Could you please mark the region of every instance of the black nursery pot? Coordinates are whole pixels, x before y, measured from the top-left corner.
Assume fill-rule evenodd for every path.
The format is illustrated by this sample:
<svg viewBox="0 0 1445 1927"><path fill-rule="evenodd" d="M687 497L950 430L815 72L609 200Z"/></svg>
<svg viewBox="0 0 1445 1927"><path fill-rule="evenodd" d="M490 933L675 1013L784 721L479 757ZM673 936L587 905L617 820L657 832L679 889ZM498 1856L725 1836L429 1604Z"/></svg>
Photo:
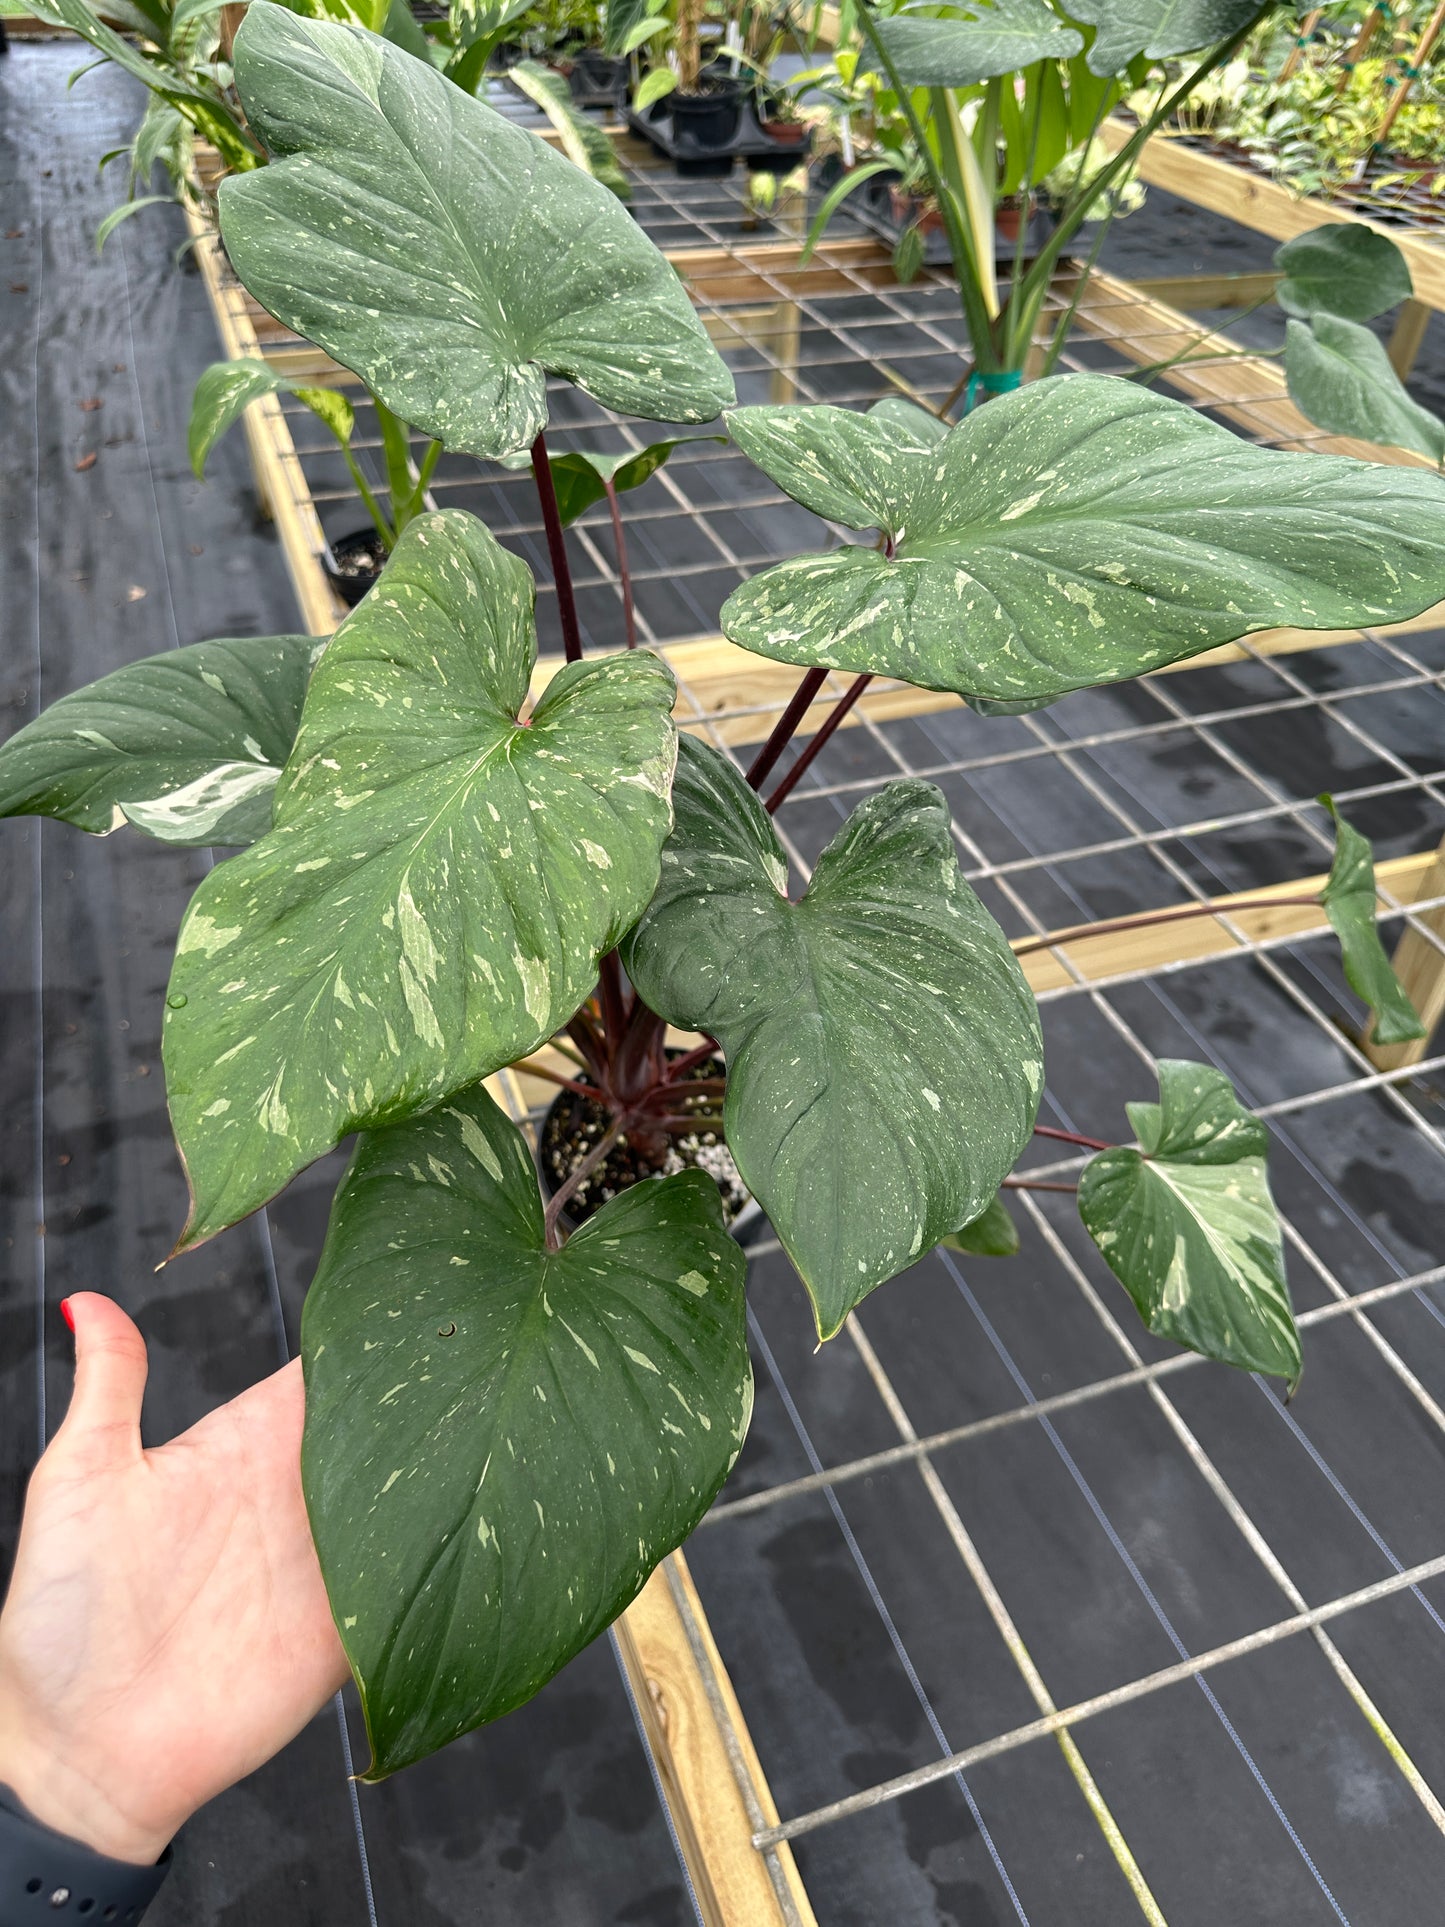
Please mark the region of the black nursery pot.
<svg viewBox="0 0 1445 1927"><path fill-rule="evenodd" d="M708 91L695 95L674 91L667 99L675 137L688 139L697 149L720 150L728 147L738 133L744 89L740 81L730 77L709 77Z"/></svg>
<svg viewBox="0 0 1445 1927"><path fill-rule="evenodd" d="M575 1226L590 1218L604 1203L636 1183L667 1174L671 1169L700 1168L719 1181L725 1219L730 1223L751 1201L721 1134L709 1127L689 1135L673 1137L671 1143L677 1161L665 1168L644 1160L625 1142L617 1146L568 1203L563 1216ZM605 1132L611 1119L602 1105L563 1089L547 1108L538 1131L538 1159L546 1195L551 1197ZM715 1077L723 1073L723 1060L714 1056L695 1068L693 1078ZM708 1101L700 1093L697 1099L679 1098L688 1108ZM679 1056L678 1050L668 1050L669 1057ZM685 1094L686 1080L677 1087Z"/></svg>
<svg viewBox="0 0 1445 1927"><path fill-rule="evenodd" d="M608 55L594 49L583 49L575 55L568 76L569 86L574 100L582 106L622 101L629 77L629 62L624 58Z"/></svg>
<svg viewBox="0 0 1445 1927"><path fill-rule="evenodd" d="M341 537L331 544L323 555L323 568L343 602L349 607L355 607L378 580L387 559L387 553L379 535L373 526Z"/></svg>

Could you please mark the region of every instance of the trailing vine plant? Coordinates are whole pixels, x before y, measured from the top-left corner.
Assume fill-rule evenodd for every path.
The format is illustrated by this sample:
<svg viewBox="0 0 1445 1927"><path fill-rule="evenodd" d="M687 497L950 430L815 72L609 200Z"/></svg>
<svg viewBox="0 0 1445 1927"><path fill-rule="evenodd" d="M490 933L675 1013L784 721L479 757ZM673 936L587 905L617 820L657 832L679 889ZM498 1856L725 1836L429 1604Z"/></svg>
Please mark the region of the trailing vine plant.
<svg viewBox="0 0 1445 1927"><path fill-rule="evenodd" d="M897 678L1010 712L1151 670L1276 623L1329 630L1410 617L1445 596L1441 485L1428 472L1261 450L1135 384L1085 375L1039 381L950 426L908 406L733 408L733 384L672 270L606 189L393 43L254 0L234 47L246 124L271 159L221 187L221 230L238 276L272 314L352 370L394 416L449 451L532 463L556 574L566 662L539 679L531 573L468 513L417 511L400 530L379 584L325 644L301 636L209 641L140 661L55 704L0 749L0 814L45 814L101 835L124 822L171 843L240 846L202 881L181 923L164 1013L167 1099L192 1198L177 1257L258 1209L347 1134L360 1132L303 1314L306 1493L327 1588L364 1704L377 1778L522 1702L615 1616L709 1507L744 1439L751 1403L742 1252L727 1234L714 1180L695 1168L632 1186L568 1233L581 1166L545 1206L529 1147L484 1083L556 1038L611 1121L605 1137L655 1155L708 1110L794 1262L826 1339L866 1295L945 1240L987 1250L1011 1243L1000 1193L1034 1132L1044 1078L1039 1017L1014 949L960 874L944 796L927 781L893 781L855 809L796 896L771 814L793 779L776 768L829 671ZM782 562L734 592L722 617L735 643L801 669L797 694L747 771L674 725L672 672L643 648L583 660L547 423L549 373L620 413L698 426L715 420L786 493L835 524L880 538ZM1137 1147L1083 1141L1082 1220L1152 1328L1211 1357L1295 1381L1301 1362L1265 1167L1266 1131L1209 1067L1164 1063L1157 1101L1131 1107ZM1419 1034L1377 938L1368 844L1345 826L1323 901L1381 1040ZM688 1071L716 1053L726 1066L680 1103ZM702 1041L669 1059L667 1025Z"/></svg>

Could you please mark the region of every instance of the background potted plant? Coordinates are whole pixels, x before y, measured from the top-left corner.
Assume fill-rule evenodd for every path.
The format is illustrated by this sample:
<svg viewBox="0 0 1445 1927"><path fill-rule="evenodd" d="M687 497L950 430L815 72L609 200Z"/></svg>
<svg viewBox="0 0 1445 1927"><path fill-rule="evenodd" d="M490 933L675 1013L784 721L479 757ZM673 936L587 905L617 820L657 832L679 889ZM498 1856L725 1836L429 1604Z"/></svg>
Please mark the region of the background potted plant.
<svg viewBox="0 0 1445 1927"><path fill-rule="evenodd" d="M237 39L237 85L271 164L225 184L219 210L231 260L256 299L359 376L393 414L449 448L492 459L529 450L556 578L567 661L537 694L530 572L466 513L417 514L399 536L380 583L324 646L297 636L205 643L139 662L54 705L0 749L0 814L47 814L99 833L122 821L173 842L241 845L203 879L181 925L166 1002L167 1096L193 1199L175 1257L257 1208L347 1134L361 1132L304 1312L306 1498L337 1625L358 1679L378 1778L522 1702L614 1616L704 1513L742 1443L751 1403L740 1250L726 1234L715 1184L697 1168L630 1186L568 1237L565 1207L625 1136L674 1135L680 1066L721 1051L726 1144L799 1271L824 1339L860 1300L943 1239L1007 1247L998 1191L1033 1133L1043 1082L1039 1019L1013 949L960 874L943 795L926 781L897 781L866 797L795 896L770 814L840 717L763 793L829 671L895 676L1014 711L1140 673L1280 621L1328 629L1409 616L1445 595L1440 483L1426 472L1263 450L1135 384L1085 374L1034 384L952 427L906 404L729 409L732 439L789 494L836 525L878 535L773 567L730 597L722 622L736 643L804 669L795 697L747 771L674 728L670 671L643 649L583 660L546 424L548 371L616 411L699 424L730 408L733 386L670 268L607 191L399 48L284 11L256 0ZM1085 1141L1082 1222L1154 1331L1220 1360L1296 1380L1301 1363L1265 1166L1266 1135L1215 1070L1167 1061L1155 1101L1131 1107L1136 1146ZM531 1152L484 1082L558 1037L616 1094L608 1128L544 1207ZM1324 901L1381 1042L1420 1031L1376 936L1368 845L1344 824ZM451 129L446 165L419 169L407 139L417 124ZM700 1039L669 1061L667 1023Z"/></svg>

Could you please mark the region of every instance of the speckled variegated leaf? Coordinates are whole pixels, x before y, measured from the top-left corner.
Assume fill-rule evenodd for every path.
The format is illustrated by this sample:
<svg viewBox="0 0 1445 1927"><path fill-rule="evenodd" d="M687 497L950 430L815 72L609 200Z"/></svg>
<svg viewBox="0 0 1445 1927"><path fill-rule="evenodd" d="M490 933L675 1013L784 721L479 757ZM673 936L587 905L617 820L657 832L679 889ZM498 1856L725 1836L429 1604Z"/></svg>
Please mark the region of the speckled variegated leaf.
<svg viewBox="0 0 1445 1927"><path fill-rule="evenodd" d="M1293 1385L1301 1372L1301 1355L1284 1268L1280 1228L1265 1169L1269 1135L1264 1124L1240 1106L1227 1077L1210 1067L1177 1059L1159 1061L1160 1103L1132 1103L1126 1106L1142 1150L1116 1149L1098 1154L1084 1169L1078 1195L1079 1212L1093 1240L1134 1301L1150 1331L1217 1361L1284 1377Z"/></svg>
<svg viewBox="0 0 1445 1927"><path fill-rule="evenodd" d="M823 515L857 528L877 526L894 539L895 559L862 544L797 558L750 579L726 600L721 627L733 642L779 660L897 677L914 684L1015 704L1134 676L1266 627L1330 629L1407 619L1445 597L1445 522L1439 481L1420 471L1256 448L1184 406L1119 379L1079 374L1042 381L986 403L927 453L901 450L892 426L833 407L755 407L728 416L733 439L791 496Z"/></svg>
<svg viewBox="0 0 1445 1927"><path fill-rule="evenodd" d="M674 790L676 829L666 845L658 894L624 950L629 972L648 1005L675 1023L717 1037L727 1056L726 1136L747 1186L764 1207L812 1295L820 1336L832 1337L859 1299L986 1208L1029 1136L1042 1085L1042 1049L1035 1003L1004 936L960 875L943 795L928 782L897 781L861 804L821 857L802 901L787 900L787 862L770 820L730 761L684 737Z"/></svg>
<svg viewBox="0 0 1445 1927"><path fill-rule="evenodd" d="M1286 328L1285 370L1290 397L1307 419L1328 433L1409 449L1445 467L1445 421L1416 402L1400 381L1381 342L1367 326L1321 311L1309 322L1291 319ZM1445 507L1445 490L1436 492Z"/></svg>
<svg viewBox="0 0 1445 1927"><path fill-rule="evenodd" d="M0 747L0 816L40 814L104 835L127 821L162 841L191 846L248 844L270 829L274 789L295 738L317 640L309 635L211 640L137 661L57 701Z"/></svg>
<svg viewBox="0 0 1445 1927"><path fill-rule="evenodd" d="M359 1682L377 1779L522 1703L625 1608L656 1564L698 1524L737 1455L751 1414L752 1384L745 1331L743 1254L725 1232L716 1185L699 1171L638 1185L606 1205L556 1253L546 1252L536 1177L521 1136L479 1087L424 1116L364 1139L340 1192L301 1328L307 1392L303 1474L313 1530L338 1629Z"/></svg>
<svg viewBox="0 0 1445 1927"><path fill-rule="evenodd" d="M569 1017L595 980L598 962L650 900L670 819L669 789L675 750L672 673L647 651L566 666L551 683L527 726L518 722L536 652L530 572L468 514L451 510L415 519L398 542L381 582L338 630L311 681L296 743L278 789L272 834L207 877L182 923L168 1001L164 1055L171 1115L194 1196L182 1246L193 1244L252 1210L349 1131L402 1118L527 1053Z"/></svg>
<svg viewBox="0 0 1445 1927"><path fill-rule="evenodd" d="M1372 844L1340 816L1330 795L1320 797L1337 829L1334 860L1320 899L1340 944L1345 979L1375 1014L1371 1037L1375 1044L1394 1045L1412 1041L1426 1035L1424 1025L1393 968L1383 946L1376 921L1377 905Z"/></svg>
<svg viewBox="0 0 1445 1927"><path fill-rule="evenodd" d="M1083 49L1083 36L1040 0L979 0L942 19L902 13L876 21L878 33L903 82L909 86L964 87L1023 68L1043 59L1069 60Z"/></svg>
<svg viewBox="0 0 1445 1927"><path fill-rule="evenodd" d="M227 179L219 192L222 236L242 282L272 313L356 372L394 413L453 449L491 458L527 445L546 424L545 372L563 373L607 407L653 419L694 422L712 419L733 397L733 384L673 269L609 191L548 146L398 47L349 27L299 18L281 7L254 0L236 37L236 81L250 120L274 156L254 177Z"/></svg>
<svg viewBox="0 0 1445 1927"><path fill-rule="evenodd" d="M1122 75L1132 60L1141 53L1154 60L1205 50L1237 33L1254 18L1269 9L1263 0L1067 0L1067 10L1074 19L1099 29L1086 57L1090 70L1099 77Z"/></svg>

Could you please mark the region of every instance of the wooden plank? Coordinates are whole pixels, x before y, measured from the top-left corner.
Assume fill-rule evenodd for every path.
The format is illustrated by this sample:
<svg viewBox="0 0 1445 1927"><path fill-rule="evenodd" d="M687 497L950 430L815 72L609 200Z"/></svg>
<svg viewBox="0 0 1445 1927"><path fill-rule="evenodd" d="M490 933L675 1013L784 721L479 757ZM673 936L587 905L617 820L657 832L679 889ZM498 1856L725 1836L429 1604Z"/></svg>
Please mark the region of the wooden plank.
<svg viewBox="0 0 1445 1927"><path fill-rule="evenodd" d="M1200 916L1124 931L1104 931L1074 938L1048 949L1031 950L1020 959L1024 974L1036 994L1076 985L1080 976L1090 984L1142 971L1162 971L1184 962L1241 951L1242 941L1214 916ZM1285 893L1309 897L1324 888L1327 872L1278 885L1211 899L1211 909L1229 915L1245 943L1314 934L1330 927L1319 903L1252 909L1247 906L1264 896ZM1445 893L1445 855L1430 851L1376 864L1376 882L1398 902L1408 905ZM1439 954L1417 936L1416 940L1435 960L1441 1009L1445 1011L1445 979ZM1429 913L1445 925L1445 908ZM1037 940L1017 939L1015 948Z"/></svg>
<svg viewBox="0 0 1445 1927"><path fill-rule="evenodd" d="M1407 380L1414 367L1427 330L1431 311L1425 303L1412 298L1402 304L1389 342L1388 353L1392 367L1402 381Z"/></svg>
<svg viewBox="0 0 1445 1927"><path fill-rule="evenodd" d="M1445 242L1427 234L1373 222L1353 210L1311 197L1299 197L1267 177L1174 138L1155 136L1143 145L1138 171L1142 180L1278 240L1286 240L1324 224L1361 222L1386 235L1400 247L1410 266L1416 298L1434 310L1445 310ZM1112 116L1101 127L1101 137L1110 152L1117 152L1136 131Z"/></svg>
<svg viewBox="0 0 1445 1927"><path fill-rule="evenodd" d="M706 1927L817 1927L790 1849L784 1843L774 1861L780 1893L763 1855L751 1843L756 1828L778 1824L778 1814L740 1708L681 1551L661 1565L614 1630Z"/></svg>
<svg viewBox="0 0 1445 1927"><path fill-rule="evenodd" d="M1186 312L1202 309L1227 309L1247 307L1270 297L1283 277L1275 271L1135 278L1128 284L1137 292Z"/></svg>
<svg viewBox="0 0 1445 1927"><path fill-rule="evenodd" d="M1393 1070L1416 1064L1428 1054L1432 1035L1445 1015L1445 955L1419 931L1407 926L1394 953L1393 966L1425 1027L1425 1036L1408 1043L1392 1046L1364 1043L1366 1054L1378 1070ZM1402 901L1417 901L1445 895L1445 839L1427 863L1427 870L1414 897L1407 899L1401 889L1391 888ZM1445 939L1445 904L1421 913L1421 920L1438 938Z"/></svg>

